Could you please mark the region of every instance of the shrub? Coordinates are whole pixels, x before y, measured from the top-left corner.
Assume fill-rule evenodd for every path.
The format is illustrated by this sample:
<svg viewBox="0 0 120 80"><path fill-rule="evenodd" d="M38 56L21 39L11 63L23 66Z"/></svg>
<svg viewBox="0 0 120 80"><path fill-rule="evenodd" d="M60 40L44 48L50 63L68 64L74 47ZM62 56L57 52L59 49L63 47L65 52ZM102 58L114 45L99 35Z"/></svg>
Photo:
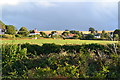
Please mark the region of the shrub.
<svg viewBox="0 0 120 80"><path fill-rule="evenodd" d="M15 37L17 37L21 38L23 36L19 34L16 34Z"/></svg>
<svg viewBox="0 0 120 80"><path fill-rule="evenodd" d="M25 73L23 72L27 70L25 65L24 65L22 61L23 59L27 59L27 49L26 48L22 49L21 50L21 45L17 45L13 44L15 45L12 45L8 44L10 45L7 44L3 45L2 46L2 71L3 75L2 75L5 79L5 77L10 78L20 77Z"/></svg>
<svg viewBox="0 0 120 80"><path fill-rule="evenodd" d="M59 45L57 45L53 43L52 44L46 43L47 44L43 44L42 47L43 51L42 52L46 54L53 53L59 53L61 50L61 46Z"/></svg>
<svg viewBox="0 0 120 80"><path fill-rule="evenodd" d="M48 44L44 44L41 46L35 44L31 44L28 43L24 44L3 44L2 47L2 66L3 78L118 78L119 80L120 76L120 69L119 71L120 65L120 44L111 44L107 45L93 44L73 45L64 45ZM29 55L35 54L37 53L37 56L32 57Z"/></svg>
<svg viewBox="0 0 120 80"><path fill-rule="evenodd" d="M22 44L21 46L22 50L23 48L27 48L27 53L31 53L35 55L35 54L40 55L41 54L43 50L42 47L36 44L24 43L26 44Z"/></svg>
<svg viewBox="0 0 120 80"><path fill-rule="evenodd" d="M15 36L14 35L4 34L3 33L2 38L14 38Z"/></svg>

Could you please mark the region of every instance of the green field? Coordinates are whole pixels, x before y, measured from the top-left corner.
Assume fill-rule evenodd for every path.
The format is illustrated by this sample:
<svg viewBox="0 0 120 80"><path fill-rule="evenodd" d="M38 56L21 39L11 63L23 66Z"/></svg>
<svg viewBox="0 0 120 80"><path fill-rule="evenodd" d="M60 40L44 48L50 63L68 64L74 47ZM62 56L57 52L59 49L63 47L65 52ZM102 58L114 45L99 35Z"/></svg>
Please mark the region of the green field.
<svg viewBox="0 0 120 80"><path fill-rule="evenodd" d="M44 43L53 43L62 45L65 44L87 44L94 43L105 44L114 43L118 43L118 41L108 41L94 40L73 40L67 39L69 40L57 39L35 39L37 40L33 39L28 39L30 40L24 39L26 40L22 39L24 40L2 40L1 43L12 43L16 44L23 43L30 43L42 45Z"/></svg>

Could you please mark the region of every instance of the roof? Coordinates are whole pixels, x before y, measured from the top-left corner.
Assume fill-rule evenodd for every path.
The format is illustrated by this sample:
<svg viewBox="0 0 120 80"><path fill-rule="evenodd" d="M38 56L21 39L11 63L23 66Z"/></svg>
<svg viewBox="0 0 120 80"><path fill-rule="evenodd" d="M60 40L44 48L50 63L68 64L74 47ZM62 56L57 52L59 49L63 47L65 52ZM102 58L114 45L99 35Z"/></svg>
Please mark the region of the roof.
<svg viewBox="0 0 120 80"><path fill-rule="evenodd" d="M30 33L38 33L40 32L36 30L32 30L34 31Z"/></svg>
<svg viewBox="0 0 120 80"><path fill-rule="evenodd" d="M34 30L33 34L34 33L39 33L39 32Z"/></svg>

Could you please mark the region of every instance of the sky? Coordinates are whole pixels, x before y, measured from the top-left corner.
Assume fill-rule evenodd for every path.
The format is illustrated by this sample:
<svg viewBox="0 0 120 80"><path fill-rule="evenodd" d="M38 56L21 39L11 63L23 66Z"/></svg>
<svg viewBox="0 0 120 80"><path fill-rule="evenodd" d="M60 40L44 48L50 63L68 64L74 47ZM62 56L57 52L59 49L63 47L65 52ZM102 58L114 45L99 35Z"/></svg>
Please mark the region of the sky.
<svg viewBox="0 0 120 80"><path fill-rule="evenodd" d="M5 24L9 25L13 25L18 29L19 29L23 26L28 28L30 30L37 28L39 31L56 30L64 30L66 29L71 30L88 31L89 27L92 27L99 31L104 30L114 30L118 28L118 0L89 0L89 3L88 0L48 0L50 1L46 0L42 1L42 0L29 0L24 1L20 0L3 0L1 1L0 2L0 16L1 14L2 18L0 18Z"/></svg>

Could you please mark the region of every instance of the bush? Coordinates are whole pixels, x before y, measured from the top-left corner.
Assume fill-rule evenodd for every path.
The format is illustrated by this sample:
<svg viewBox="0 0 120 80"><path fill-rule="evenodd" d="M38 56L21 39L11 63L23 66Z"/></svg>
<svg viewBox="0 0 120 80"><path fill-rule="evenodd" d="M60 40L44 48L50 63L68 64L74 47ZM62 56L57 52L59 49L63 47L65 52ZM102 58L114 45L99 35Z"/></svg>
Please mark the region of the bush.
<svg viewBox="0 0 120 80"><path fill-rule="evenodd" d="M53 43L51 44L47 43L42 45L42 49L43 51L42 52L46 54L53 53L59 53L61 50L61 46L59 45L57 45Z"/></svg>
<svg viewBox="0 0 120 80"><path fill-rule="evenodd" d="M15 37L23 38L22 37L22 35L18 34L16 34Z"/></svg>
<svg viewBox="0 0 120 80"><path fill-rule="evenodd" d="M35 54L39 55L42 54L43 49L41 48L42 47L36 44L24 43L26 44L22 44L21 46L22 50L23 48L27 48L27 53L31 53L35 55Z"/></svg>
<svg viewBox="0 0 120 80"><path fill-rule="evenodd" d="M2 38L10 38L10 39L15 37L15 35L4 34L3 33Z"/></svg>
<svg viewBox="0 0 120 80"><path fill-rule="evenodd" d="M106 45L94 44L72 45L62 45L64 46L53 44L44 44L41 46L35 44L31 44L27 43L25 44L2 44L2 67L3 77L10 78L118 78L119 80L120 76L120 69L119 71L120 65L120 44L110 44ZM35 57L31 57L32 54ZM37 56L36 54L37 52Z"/></svg>
<svg viewBox="0 0 120 80"><path fill-rule="evenodd" d="M85 39L88 40L93 40L95 38L94 35L95 34L89 34L85 36Z"/></svg>
<svg viewBox="0 0 120 80"><path fill-rule="evenodd" d="M25 59L27 59L27 49L26 48L22 49L21 50L21 45L12 45L8 44L10 45L6 44L4 45L2 45L2 71L3 75L2 75L5 79L5 77L10 78L20 77L25 73L23 72L27 70L25 65L24 65L22 60Z"/></svg>

